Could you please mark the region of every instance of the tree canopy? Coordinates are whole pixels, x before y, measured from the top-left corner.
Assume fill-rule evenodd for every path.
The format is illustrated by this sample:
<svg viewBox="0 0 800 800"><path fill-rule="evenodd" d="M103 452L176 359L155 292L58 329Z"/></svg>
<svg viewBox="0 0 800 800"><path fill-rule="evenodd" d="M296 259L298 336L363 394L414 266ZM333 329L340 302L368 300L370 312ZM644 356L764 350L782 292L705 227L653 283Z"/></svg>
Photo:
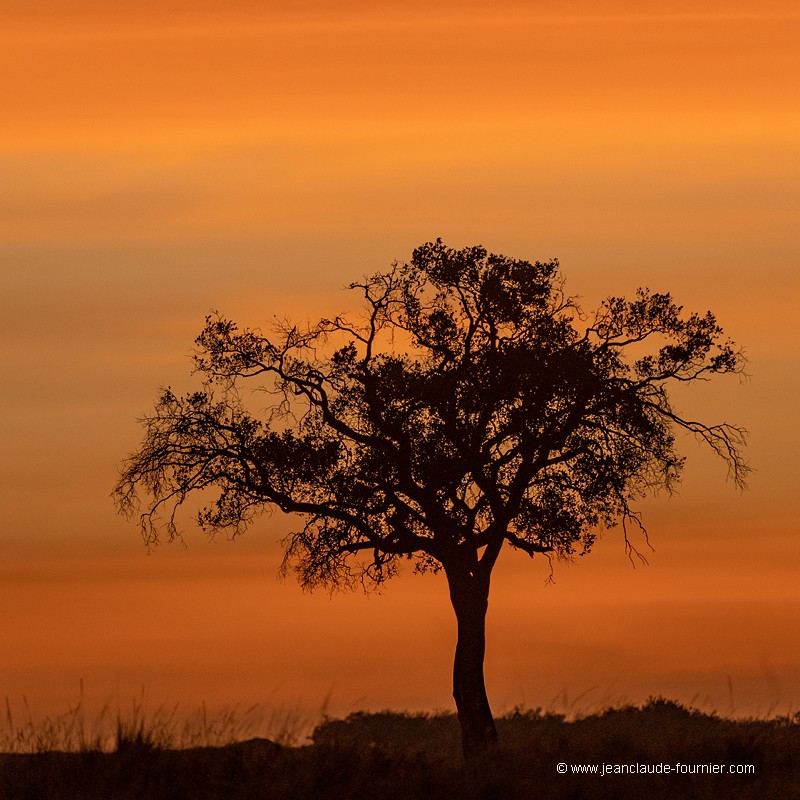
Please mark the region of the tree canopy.
<svg viewBox="0 0 800 800"><path fill-rule="evenodd" d="M567 293L557 260L530 262L493 254L478 246L455 250L436 240L415 249L411 260L349 285L362 299L361 312L302 326L280 321L266 334L212 314L196 341L195 366L204 379L201 389L182 397L163 389L152 414L145 418L143 444L125 463L114 495L122 512L140 512L140 491L148 498L140 518L147 543L178 535L175 512L192 493L211 490L216 494L197 519L202 529L241 532L259 514L270 508L301 516L302 524L285 539L285 561L306 587L380 585L409 560L417 570L445 570L458 617L458 597L480 596L484 613L490 573L504 544L525 554L567 557L590 549L599 531L616 523L641 525L635 503L647 493L676 487L683 464L675 439L681 429L695 435L726 461L733 481L742 486L748 470L742 454L745 431L731 424L695 422L672 407L670 387L743 370L742 353L725 337L713 314L684 313L669 294L639 289L633 299L610 297L588 316Z"/></svg>

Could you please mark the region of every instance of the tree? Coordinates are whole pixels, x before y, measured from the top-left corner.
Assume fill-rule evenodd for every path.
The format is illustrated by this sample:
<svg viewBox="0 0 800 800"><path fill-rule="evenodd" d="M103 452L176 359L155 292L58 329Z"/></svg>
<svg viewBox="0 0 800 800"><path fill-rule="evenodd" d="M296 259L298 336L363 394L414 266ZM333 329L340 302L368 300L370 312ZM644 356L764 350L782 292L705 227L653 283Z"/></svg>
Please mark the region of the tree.
<svg viewBox="0 0 800 800"><path fill-rule="evenodd" d="M205 377L202 389L180 398L166 388L145 420L142 447L126 460L114 495L121 511L129 515L140 511L139 490L149 497L139 520L147 544L179 535L175 513L191 493L213 490L213 500L198 514L200 528L241 532L262 511L273 508L302 517L303 525L284 540L284 570L294 569L304 587L379 586L410 560L417 571L444 571L458 625L452 685L467 759L482 752L497 740L484 683L485 622L492 570L504 546L528 555L565 558L590 549L599 530L621 523L629 556L637 553L627 535L631 523L645 531L634 503L647 493L676 487L683 463L674 438L681 429L695 435L727 463L733 481L742 486L748 470L742 456L745 431L729 424L704 424L678 414L667 391L674 385L742 371L743 355L723 334L712 313L684 315L671 296L640 289L633 300L611 296L588 318L565 292L557 260L531 263L489 253L480 246L455 251L438 240L415 249L411 260L349 286L363 296L363 313L357 320L337 317L302 327L278 322L269 337L212 314L196 342L195 367ZM267 392L269 410L257 412L245 388L252 385Z"/></svg>

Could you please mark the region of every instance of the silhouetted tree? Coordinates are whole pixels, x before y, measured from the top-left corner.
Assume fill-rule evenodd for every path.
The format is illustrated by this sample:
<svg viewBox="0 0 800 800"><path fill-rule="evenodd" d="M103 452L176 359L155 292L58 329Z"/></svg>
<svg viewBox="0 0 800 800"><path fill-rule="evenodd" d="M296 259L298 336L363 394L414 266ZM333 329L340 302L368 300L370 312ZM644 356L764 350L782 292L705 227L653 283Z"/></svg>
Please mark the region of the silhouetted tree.
<svg viewBox="0 0 800 800"><path fill-rule="evenodd" d="M114 496L122 513L136 513L140 488L149 497L140 521L146 542L155 544L161 531L177 536L175 511L194 491L215 489L214 501L198 515L202 529L240 532L265 508L300 515L304 525L285 539L284 571L292 567L305 587L379 586L410 559L417 571L444 570L458 625L452 685L467 759L497 740L484 683L485 620L492 570L504 545L532 556L565 557L590 550L599 529L621 523L629 554L628 525L642 526L633 504L646 493L676 486L683 462L675 448L675 433L681 428L694 434L727 462L733 481L742 485L747 469L741 454L745 431L727 424L707 424L682 417L669 402L668 386L742 371L742 355L723 335L712 313L684 315L669 295L639 289L634 300L609 297L592 317L584 317L565 291L557 260L531 263L488 253L482 246L453 251L438 240L415 249L411 260L349 286L363 295L363 314L354 320L337 317L304 327L278 323L270 336L212 315L197 340L196 370L206 377L202 389L180 398L166 388L145 423L143 445L126 461ZM262 390L255 405L242 390L252 384Z"/></svg>

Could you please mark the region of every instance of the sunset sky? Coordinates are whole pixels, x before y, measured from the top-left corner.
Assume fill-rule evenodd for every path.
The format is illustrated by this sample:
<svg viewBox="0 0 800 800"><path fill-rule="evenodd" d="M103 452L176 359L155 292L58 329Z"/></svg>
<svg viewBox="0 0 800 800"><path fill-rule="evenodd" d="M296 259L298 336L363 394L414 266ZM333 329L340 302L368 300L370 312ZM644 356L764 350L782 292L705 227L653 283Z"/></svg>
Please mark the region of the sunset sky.
<svg viewBox="0 0 800 800"><path fill-rule="evenodd" d="M655 552L636 570L625 557L620 532L607 531L592 555L555 567L555 584L547 587L548 564L505 551L495 572L488 621L487 686L496 712L521 704L570 712L659 694L726 714L800 711L800 546L797 491L800 262L800 12L794 1L503 0L494 3L266 2L102 2L0 0L0 282L3 376L0 394L0 693L42 715L64 711L83 680L91 702L128 702L144 687L154 702L265 705L329 710L449 708L455 622L443 578L402 575L379 596L307 594L275 577L287 518L264 518L240 540L210 542L187 521L186 548L168 544L147 555L135 525L117 516L109 496L121 461L141 440L136 419L148 411L160 385L192 388L190 348L211 308L246 325L267 325L274 315L306 320L356 307L342 285L409 257L414 246L440 236L454 248L475 244L522 259L559 258L571 291L589 310L608 294L633 294L639 285L670 292L689 310L710 310L747 353L749 377L689 388L676 398L685 415L740 424L750 430L751 489L743 494L726 481L726 468L689 438L681 442L688 461L681 492L642 504Z"/></svg>

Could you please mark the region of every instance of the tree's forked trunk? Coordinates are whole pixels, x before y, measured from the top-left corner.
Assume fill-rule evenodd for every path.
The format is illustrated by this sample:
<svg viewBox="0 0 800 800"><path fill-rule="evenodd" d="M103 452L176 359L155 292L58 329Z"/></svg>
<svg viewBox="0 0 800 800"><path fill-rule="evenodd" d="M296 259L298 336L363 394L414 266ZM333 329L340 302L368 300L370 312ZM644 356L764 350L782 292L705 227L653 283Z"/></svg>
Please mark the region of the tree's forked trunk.
<svg viewBox="0 0 800 800"><path fill-rule="evenodd" d="M458 637L454 661L453 680L453 694L457 709L462 737L462 744L465 758L468 762L489 750L497 741L496 729L486 693L483 668L485 651L485 621L488 603L489 576L449 572L447 574L452 605L455 611L458 625Z"/></svg>

